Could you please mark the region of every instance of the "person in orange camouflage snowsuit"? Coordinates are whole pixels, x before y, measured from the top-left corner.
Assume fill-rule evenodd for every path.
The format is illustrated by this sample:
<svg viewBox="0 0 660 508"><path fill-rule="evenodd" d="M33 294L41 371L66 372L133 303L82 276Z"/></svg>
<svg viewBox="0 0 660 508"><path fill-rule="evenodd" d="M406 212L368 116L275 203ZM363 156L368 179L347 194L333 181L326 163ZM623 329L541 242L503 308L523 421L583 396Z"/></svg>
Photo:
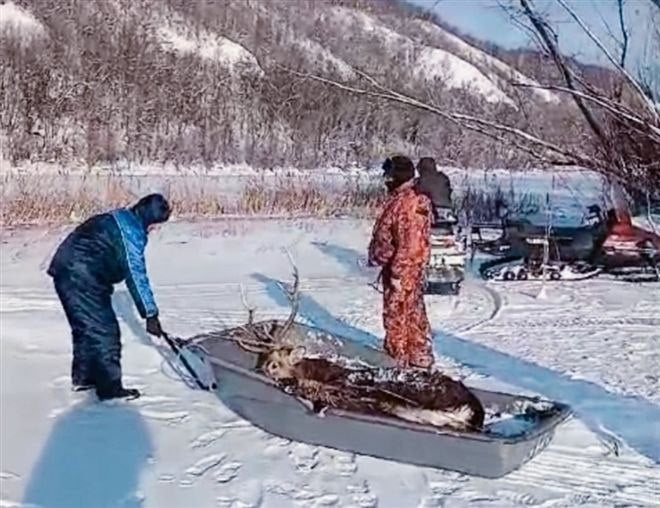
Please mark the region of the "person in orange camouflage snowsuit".
<svg viewBox="0 0 660 508"><path fill-rule="evenodd" d="M406 157L396 156L386 160L383 166L385 181L389 192L380 215L375 224L369 248L369 265L382 267L381 274L383 289L383 320L386 333L384 344L385 351L396 360L403 368L412 367L429 368L434 362L431 340L431 332L423 297L425 271L430 255L430 231L432 219L432 204L429 198L418 191L414 184L415 171L412 161Z"/></svg>

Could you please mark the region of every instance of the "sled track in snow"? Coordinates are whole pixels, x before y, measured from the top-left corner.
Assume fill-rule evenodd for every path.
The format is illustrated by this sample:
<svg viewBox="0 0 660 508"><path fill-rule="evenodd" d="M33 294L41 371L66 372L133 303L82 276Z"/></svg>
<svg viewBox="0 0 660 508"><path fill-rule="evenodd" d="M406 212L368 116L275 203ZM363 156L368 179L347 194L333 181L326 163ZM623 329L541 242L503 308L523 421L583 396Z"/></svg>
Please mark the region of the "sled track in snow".
<svg viewBox="0 0 660 508"><path fill-rule="evenodd" d="M266 282L251 281L246 283L236 282L165 284L154 285L154 290L159 299L169 299L179 296L184 297L192 292L196 297L220 297L235 296L240 307L240 291L242 286L247 295L248 299L252 296L266 296L270 293L267 284L271 281L275 283L283 283L288 284L290 280L271 278ZM30 288L26 289L10 287L3 287L0 296L0 312L41 309L60 308L54 290L38 288ZM335 291L342 288L363 286L367 289L367 279L356 282L356 277L346 278L330 278L304 279L300 281L300 292L322 292ZM121 294L123 290L115 291L115 295Z"/></svg>
<svg viewBox="0 0 660 508"><path fill-rule="evenodd" d="M660 485L658 468L615 458L589 456L578 449L555 445L551 447L520 469L505 477L504 482L524 486L536 486L564 494L564 500L569 501L570 505L559 506L578 506L582 504L603 503L619 506L623 504L627 506L657 506L657 500L660 496Z"/></svg>
<svg viewBox="0 0 660 508"><path fill-rule="evenodd" d="M550 319L543 319L529 320L525 319L517 320L511 320L506 322L506 326L529 329L581 329L587 327L599 328L601 329L616 326L628 326L651 327L660 328L660 318L650 316L646 317L614 317L602 318L572 317L557 316L556 318Z"/></svg>
<svg viewBox="0 0 660 508"><path fill-rule="evenodd" d="M194 291L201 295L208 293L220 295L235 294L239 295L239 291L241 284L246 290L263 293L267 291L263 282L256 281L250 277L248 282L235 281L229 282L222 281L218 282L178 283L154 284L154 289L158 294L162 294L181 291ZM332 289L346 285L365 285L370 281L368 277L351 277L303 277L300 281L300 290L321 289ZM56 294L49 288L25 288L9 286L3 286L3 294L7 293L17 296L31 296L40 297ZM278 282L290 283L292 276L288 275L284 277L271 277L264 274L254 274Z"/></svg>
<svg viewBox="0 0 660 508"><path fill-rule="evenodd" d="M488 316L473 323L463 326L457 330L457 333L464 333L475 329L487 323L496 319L502 309L503 301L499 292L483 283L477 283L473 287L489 295L489 296L492 301L492 308Z"/></svg>

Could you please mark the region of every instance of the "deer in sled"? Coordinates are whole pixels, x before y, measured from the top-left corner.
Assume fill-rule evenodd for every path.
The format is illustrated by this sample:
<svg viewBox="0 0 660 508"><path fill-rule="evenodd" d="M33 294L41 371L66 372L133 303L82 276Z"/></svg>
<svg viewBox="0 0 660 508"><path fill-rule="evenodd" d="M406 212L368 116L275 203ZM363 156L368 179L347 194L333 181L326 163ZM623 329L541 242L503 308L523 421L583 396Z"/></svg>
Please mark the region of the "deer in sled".
<svg viewBox="0 0 660 508"><path fill-rule="evenodd" d="M341 361L308 355L305 346L293 344L297 330L293 327L299 304L299 277L297 268L292 260L294 280L291 289L284 289L291 304L291 311L284 324L275 321L253 322L254 308L250 308L242 292L242 300L249 313L248 323L237 329L232 339L247 351L257 354L256 369L274 381L286 392L305 402L317 413L322 415L327 408L381 416L393 416L410 422L462 431L480 431L483 425L485 413L482 405L475 395L461 382L433 370L403 369L392 367L353 366Z"/></svg>

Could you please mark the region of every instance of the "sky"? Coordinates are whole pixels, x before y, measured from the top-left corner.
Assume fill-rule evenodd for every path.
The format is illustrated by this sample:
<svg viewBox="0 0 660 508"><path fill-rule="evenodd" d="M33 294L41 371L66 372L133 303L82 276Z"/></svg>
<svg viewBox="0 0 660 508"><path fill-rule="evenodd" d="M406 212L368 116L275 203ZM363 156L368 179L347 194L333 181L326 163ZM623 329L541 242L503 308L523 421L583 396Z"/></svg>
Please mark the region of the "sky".
<svg viewBox="0 0 660 508"><path fill-rule="evenodd" d="M514 0L407 0L413 4L432 9L445 21L457 28L462 32L483 40L491 41L506 48L517 48L531 45L531 39L525 31L516 27L501 5L519 7L519 2ZM660 75L660 43L652 43L653 20L660 25L660 9L652 4L650 0L624 0L624 17L630 33L628 68L635 73L640 65L653 66ZM544 12L557 28L560 47L565 54L573 56L586 63L595 63L607 65L606 59L590 39L555 0L534 0L534 4L540 12ZM572 7L589 27L596 33L608 49L617 56L621 53L607 27L619 38L620 33L617 0L567 0L566 3Z"/></svg>

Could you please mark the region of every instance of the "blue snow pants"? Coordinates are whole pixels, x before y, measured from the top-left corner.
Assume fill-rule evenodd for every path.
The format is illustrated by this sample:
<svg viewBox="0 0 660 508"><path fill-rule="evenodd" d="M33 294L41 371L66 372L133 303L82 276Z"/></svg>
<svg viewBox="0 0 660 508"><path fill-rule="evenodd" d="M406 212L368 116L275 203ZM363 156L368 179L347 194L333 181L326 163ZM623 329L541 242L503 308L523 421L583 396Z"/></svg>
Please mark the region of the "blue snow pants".
<svg viewBox="0 0 660 508"><path fill-rule="evenodd" d="M72 331L73 356L71 372L73 386L94 385L97 393L107 393L121 385L121 346L119 325L112 304L111 296L113 291L112 285L86 282L82 284L67 277L56 277L54 281L55 289L63 308Z"/></svg>

